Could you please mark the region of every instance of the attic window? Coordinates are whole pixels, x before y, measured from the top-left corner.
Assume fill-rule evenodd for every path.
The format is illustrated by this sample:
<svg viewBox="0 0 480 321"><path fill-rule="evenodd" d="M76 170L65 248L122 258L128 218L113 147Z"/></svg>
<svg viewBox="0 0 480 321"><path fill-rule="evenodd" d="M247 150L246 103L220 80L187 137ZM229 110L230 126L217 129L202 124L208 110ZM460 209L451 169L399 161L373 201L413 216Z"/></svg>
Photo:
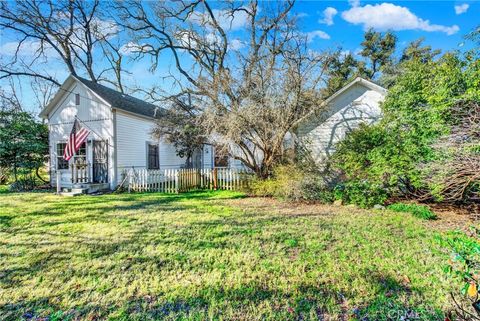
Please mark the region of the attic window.
<svg viewBox="0 0 480 321"><path fill-rule="evenodd" d="M77 92L77 94L75 94L75 105L80 105L80 96Z"/></svg>

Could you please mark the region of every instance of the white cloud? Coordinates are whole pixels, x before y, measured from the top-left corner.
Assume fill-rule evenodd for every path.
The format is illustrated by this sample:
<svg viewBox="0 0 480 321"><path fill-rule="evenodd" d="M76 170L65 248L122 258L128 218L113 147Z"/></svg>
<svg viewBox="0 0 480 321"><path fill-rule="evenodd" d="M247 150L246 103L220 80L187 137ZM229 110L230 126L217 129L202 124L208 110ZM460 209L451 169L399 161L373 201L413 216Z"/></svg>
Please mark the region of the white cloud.
<svg viewBox="0 0 480 321"><path fill-rule="evenodd" d="M330 37L328 34L323 31L319 30L315 30L310 32L305 33L308 42L311 42L318 38L327 40L331 38Z"/></svg>
<svg viewBox="0 0 480 321"><path fill-rule="evenodd" d="M239 39L232 39L229 44L229 48L233 50L239 50L245 47L245 42L244 42Z"/></svg>
<svg viewBox="0 0 480 321"><path fill-rule="evenodd" d="M459 15L465 13L469 8L469 4L464 3L464 4L459 5L455 5L454 7L455 11L456 14Z"/></svg>
<svg viewBox="0 0 480 321"><path fill-rule="evenodd" d="M41 48L41 42L37 40L26 40L21 43L18 51L18 55L25 57L31 56L35 56ZM0 55L9 56L13 56L16 54L17 48L19 45L19 41L12 41L4 43L0 46ZM43 50L44 56L48 57L55 56L56 53L53 48L49 45L45 43Z"/></svg>
<svg viewBox="0 0 480 321"><path fill-rule="evenodd" d="M146 49L139 44L134 42L129 42L122 45L119 50L122 55L128 56L133 54L147 51Z"/></svg>
<svg viewBox="0 0 480 321"><path fill-rule="evenodd" d="M118 35L120 29L118 25L115 21L109 20L102 20L95 17L94 17L91 22L92 26L92 30L95 37L102 38L110 39ZM78 28L83 28L80 26L78 26Z"/></svg>
<svg viewBox="0 0 480 321"><path fill-rule="evenodd" d="M349 4L353 7L358 7L360 4L360 0L348 0Z"/></svg>
<svg viewBox="0 0 480 321"><path fill-rule="evenodd" d="M232 16L229 11L223 10L213 9L212 11L219 25L225 30L231 31L240 29L245 27L248 22L248 14L243 11L236 11L234 15ZM209 14L197 11L195 11L190 14L189 19L191 22L202 25L206 25L212 27L212 20Z"/></svg>
<svg viewBox="0 0 480 321"><path fill-rule="evenodd" d="M92 33L94 37L99 38L111 39L117 36L119 31L119 26L114 21L104 20L94 18L91 22ZM18 56L29 57L36 56L41 49L41 41L37 40L25 40L20 45L18 52ZM0 55L9 56L14 56L19 45L19 41L2 42L0 46ZM78 23L74 25L75 31L73 35L70 39L72 43L79 47L84 47L85 41L82 37L84 28ZM48 58L52 58L57 57L57 53L52 46L45 42L43 43L43 55ZM61 29L58 31L67 33L69 31L65 29ZM61 14L59 17L64 18Z"/></svg>
<svg viewBox="0 0 480 321"><path fill-rule="evenodd" d="M323 23L329 25L333 25L333 19L334 17L338 12L335 8L331 7L327 7L323 12L323 19L321 19L320 18L319 23Z"/></svg>
<svg viewBox="0 0 480 321"><path fill-rule="evenodd" d="M405 7L395 5L391 3L380 3L382 4L368 5L361 7L353 7L346 11L342 12L342 18L351 23L363 25L365 29L373 28L380 31L393 30L397 31L402 30L421 30L429 32L439 31L451 35L459 31L459 27L457 25L449 26L431 24L429 20L424 20L418 17Z"/></svg>

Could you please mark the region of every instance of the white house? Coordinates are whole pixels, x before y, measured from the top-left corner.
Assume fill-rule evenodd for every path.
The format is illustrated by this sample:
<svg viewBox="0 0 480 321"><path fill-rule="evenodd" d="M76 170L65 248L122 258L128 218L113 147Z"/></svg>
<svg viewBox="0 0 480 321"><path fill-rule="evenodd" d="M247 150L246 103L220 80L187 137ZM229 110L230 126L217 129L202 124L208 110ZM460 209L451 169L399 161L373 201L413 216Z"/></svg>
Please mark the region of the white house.
<svg viewBox="0 0 480 321"><path fill-rule="evenodd" d="M49 135L51 185L56 185L58 175L62 187L71 187L80 184L112 189L122 182L122 174L125 169L168 169L186 167L186 159L177 156L175 148L161 139L154 139L151 134L156 118L161 117L165 110L159 107L102 85L76 76L70 75L40 115L48 121ZM385 89L367 80L357 78L327 99L322 107L308 115L297 124L294 136L309 149L315 161L320 165L334 150L335 144L344 137L347 132L357 127L361 122L370 123L376 121L381 115L380 104L386 94ZM211 168L215 166L243 167L238 160L216 157L214 147L206 144L193 158L193 167L202 168ZM81 125L90 130L90 134L76 155L68 162L63 159L63 152L75 119L79 120Z"/></svg>
<svg viewBox="0 0 480 321"><path fill-rule="evenodd" d="M104 86L82 78L71 75L64 82L57 93L39 115L48 120L49 137L51 184L55 187L57 179L56 174L60 173L61 187L70 187L80 183L96 184L100 188L114 188L121 183L123 169L129 168L168 169L185 167L186 159L177 156L175 149L172 145L152 137L151 133L156 117L160 117L164 110L154 105ZM63 158L63 152L76 117L81 125L91 131L83 145L74 157L67 162ZM214 165L213 149L211 145L206 145L193 157L194 166L208 168ZM71 171L74 166L76 171Z"/></svg>
<svg viewBox="0 0 480 321"><path fill-rule="evenodd" d="M362 78L357 78L330 96L324 103L324 105L302 119L296 127L295 134L298 140L309 150L312 157L319 165L323 164L328 157L335 151L335 144L342 140L349 131L358 127L360 123L365 123L369 124L378 120L381 116L381 110L380 105L387 93L386 89Z"/></svg>

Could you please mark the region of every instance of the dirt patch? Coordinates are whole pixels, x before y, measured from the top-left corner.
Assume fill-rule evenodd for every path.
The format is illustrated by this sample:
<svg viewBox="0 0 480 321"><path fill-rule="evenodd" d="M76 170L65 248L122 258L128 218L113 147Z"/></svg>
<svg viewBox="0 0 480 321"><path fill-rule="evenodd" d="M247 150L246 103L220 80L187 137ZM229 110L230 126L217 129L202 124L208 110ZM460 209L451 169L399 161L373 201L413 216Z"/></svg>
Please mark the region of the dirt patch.
<svg viewBox="0 0 480 321"><path fill-rule="evenodd" d="M348 209L349 212L359 212L363 211L353 206L337 206L317 203L291 202L279 200L273 198L261 197L247 197L249 198L234 199L223 202L231 206L239 207L247 210L266 211L284 215L299 216L322 216L338 214L340 210L344 210Z"/></svg>
<svg viewBox="0 0 480 321"><path fill-rule="evenodd" d="M246 210L267 211L271 213L274 212L278 214L296 216L320 216L335 215L343 211L347 211L354 214L356 213L360 214L369 211L351 205L343 206L338 206L316 203L290 202L278 200L273 198L257 197L248 197L250 198L234 199L225 202L229 205L242 208ZM421 223L440 231L459 230L466 231L471 225L475 223L474 218L468 210L456 207L436 206L431 206L432 210L439 216L436 220L424 221Z"/></svg>
<svg viewBox="0 0 480 321"><path fill-rule="evenodd" d="M435 220L428 221L425 223L434 228L442 231L455 230L460 230L467 231L472 224L478 223L479 222L474 220L474 216L464 210L452 207L440 207L432 206L431 209L436 214L438 218Z"/></svg>

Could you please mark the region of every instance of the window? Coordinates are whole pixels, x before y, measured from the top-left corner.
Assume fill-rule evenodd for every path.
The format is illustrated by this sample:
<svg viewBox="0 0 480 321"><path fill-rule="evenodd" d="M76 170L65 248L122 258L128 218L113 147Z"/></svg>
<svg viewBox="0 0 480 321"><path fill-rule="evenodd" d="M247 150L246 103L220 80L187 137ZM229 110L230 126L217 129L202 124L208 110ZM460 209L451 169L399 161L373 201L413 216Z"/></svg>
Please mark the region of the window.
<svg viewBox="0 0 480 321"><path fill-rule="evenodd" d="M228 167L229 165L229 157L227 153L222 149L218 147L215 147L214 154L214 167Z"/></svg>
<svg viewBox="0 0 480 321"><path fill-rule="evenodd" d="M159 169L159 146L156 144L148 144L147 162L147 169Z"/></svg>
<svg viewBox="0 0 480 321"><path fill-rule="evenodd" d="M77 94L75 94L75 105L80 105L80 96L77 92Z"/></svg>
<svg viewBox="0 0 480 321"><path fill-rule="evenodd" d="M77 164L86 164L86 142L83 142L79 149L77 151L74 156L74 162Z"/></svg>
<svg viewBox="0 0 480 321"><path fill-rule="evenodd" d="M65 143L58 143L57 146L57 169L60 170L64 169L68 169L68 161L66 161L63 157L64 151L66 147L67 144Z"/></svg>

